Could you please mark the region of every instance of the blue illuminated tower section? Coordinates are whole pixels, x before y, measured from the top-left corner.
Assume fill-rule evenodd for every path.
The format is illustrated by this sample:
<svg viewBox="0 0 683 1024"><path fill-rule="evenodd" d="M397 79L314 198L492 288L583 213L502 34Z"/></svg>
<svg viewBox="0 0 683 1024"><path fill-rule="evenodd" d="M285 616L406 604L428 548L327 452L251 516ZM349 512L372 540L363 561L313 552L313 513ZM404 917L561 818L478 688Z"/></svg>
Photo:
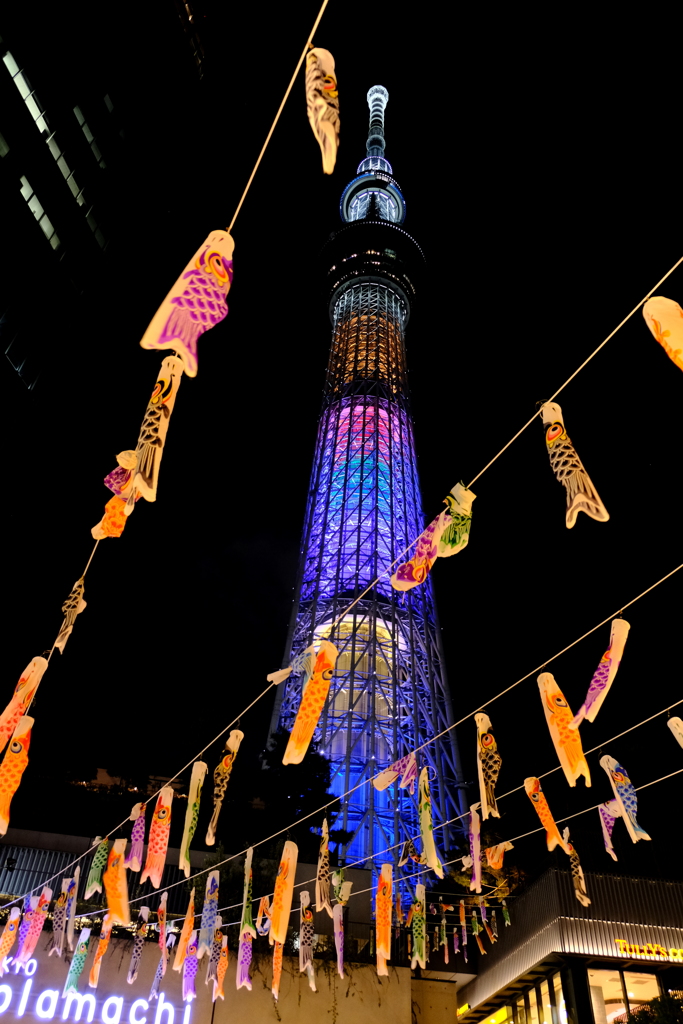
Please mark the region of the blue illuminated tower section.
<svg viewBox="0 0 683 1024"><path fill-rule="evenodd" d="M405 202L385 155L384 113L389 93L380 85L368 91L370 118L367 154L341 198L342 227L332 235L324 248L333 331L304 529L297 590L284 663L321 637L331 640L341 652L316 738L319 751L332 761L332 791L340 796L447 728L453 722L431 580L404 595L392 590L388 574L373 584L424 527L406 371L405 332L424 261L420 247L404 229ZM397 856L381 852L419 831L416 796L396 784L379 793L369 782L348 795L330 814L330 828L354 833L344 852L346 862L364 860L377 863ZM418 762L429 766L435 825L464 812L464 789L454 732L450 732L418 753ZM301 676L291 676L279 689L272 724L290 730L301 698ZM437 831L438 846L447 851L458 824Z"/></svg>

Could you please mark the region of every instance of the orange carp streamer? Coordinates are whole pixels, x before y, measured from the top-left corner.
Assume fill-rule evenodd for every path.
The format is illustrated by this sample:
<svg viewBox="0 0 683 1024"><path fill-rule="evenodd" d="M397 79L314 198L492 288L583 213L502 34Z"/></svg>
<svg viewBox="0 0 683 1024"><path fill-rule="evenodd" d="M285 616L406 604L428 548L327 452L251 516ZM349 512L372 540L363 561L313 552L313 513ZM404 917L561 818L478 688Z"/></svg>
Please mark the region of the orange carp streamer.
<svg viewBox="0 0 683 1024"><path fill-rule="evenodd" d="M282 763L286 765L301 763L308 749L328 695L338 654L337 647L328 641L322 639L311 678L305 682L298 711Z"/></svg>
<svg viewBox="0 0 683 1024"><path fill-rule="evenodd" d="M127 840L123 838L115 840L109 854L107 869L103 875L103 879L111 924L119 923L125 926L130 925L130 914L126 868L124 861Z"/></svg>
<svg viewBox="0 0 683 1024"><path fill-rule="evenodd" d="M11 801L20 784L22 776L28 764L28 754L31 738L31 731L35 720L29 716L22 716L18 721L11 740L0 767L0 835L6 834L9 825Z"/></svg>

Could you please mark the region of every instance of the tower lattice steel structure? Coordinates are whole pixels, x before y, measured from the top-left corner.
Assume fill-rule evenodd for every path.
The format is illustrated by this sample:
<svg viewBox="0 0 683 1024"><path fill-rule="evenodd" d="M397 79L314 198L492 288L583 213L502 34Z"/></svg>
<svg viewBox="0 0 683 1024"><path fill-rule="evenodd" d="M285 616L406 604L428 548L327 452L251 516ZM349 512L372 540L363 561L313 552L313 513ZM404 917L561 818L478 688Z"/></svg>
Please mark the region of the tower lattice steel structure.
<svg viewBox="0 0 683 1024"><path fill-rule="evenodd" d="M392 590L388 574L373 582L424 528L406 370L405 331L424 257L417 243L404 231L405 202L384 153L384 113L389 93L380 85L369 90L370 126L366 156L341 198L342 226L325 245L333 332L304 529L297 590L283 665L315 640L330 639L340 651L329 695L316 735L319 750L332 761L332 791L340 796L449 726L453 721L431 581L404 595ZM352 792L330 816L330 827L351 831L355 836L344 850L346 862L362 859L378 863L393 857L380 852L419 831L416 796L395 784L380 793L369 782ZM421 750L418 762L430 765L434 825L465 812L464 788L454 732ZM291 676L279 689L271 726L290 730L301 698L301 677ZM437 845L447 851L457 826L437 831ZM336 619L369 587L336 626Z"/></svg>

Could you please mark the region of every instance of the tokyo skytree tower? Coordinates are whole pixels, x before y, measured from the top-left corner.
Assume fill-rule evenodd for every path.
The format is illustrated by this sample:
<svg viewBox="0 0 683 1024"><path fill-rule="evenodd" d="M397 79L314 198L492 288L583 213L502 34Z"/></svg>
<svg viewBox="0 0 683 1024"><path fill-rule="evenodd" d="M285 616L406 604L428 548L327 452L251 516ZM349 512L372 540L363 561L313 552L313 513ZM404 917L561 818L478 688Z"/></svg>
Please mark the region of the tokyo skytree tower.
<svg viewBox="0 0 683 1024"><path fill-rule="evenodd" d="M341 796L449 726L453 720L431 579L404 595L392 589L388 573L373 584L424 527L406 368L405 334L424 258L418 243L404 230L405 202L385 155L384 114L389 92L380 85L369 89L370 120L366 156L340 198L342 226L331 236L322 253L326 261L332 336L303 534L295 599L283 666L313 642L330 639L340 651L331 687L314 739L332 765L332 792ZM417 798L396 783L380 793L368 782L329 809L330 827L354 833L340 862L397 860L397 850L385 855L381 851L419 833ZM454 731L419 752L417 764L430 766L434 826L465 812L465 792ZM278 689L271 727L291 730L301 696L302 676L291 675ZM458 824L437 830L437 847L448 850ZM368 592L334 625L338 617L369 587Z"/></svg>

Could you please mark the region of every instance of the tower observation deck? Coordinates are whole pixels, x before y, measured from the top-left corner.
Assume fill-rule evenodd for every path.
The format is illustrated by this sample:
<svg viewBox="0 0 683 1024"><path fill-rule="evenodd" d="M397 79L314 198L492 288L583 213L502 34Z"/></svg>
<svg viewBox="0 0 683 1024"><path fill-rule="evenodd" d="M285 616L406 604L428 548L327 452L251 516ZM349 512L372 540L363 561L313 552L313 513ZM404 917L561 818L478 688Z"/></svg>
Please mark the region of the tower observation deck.
<svg viewBox="0 0 683 1024"><path fill-rule="evenodd" d="M453 720L431 580L403 595L392 589L388 573L370 587L424 527L406 370L405 331L425 261L420 247L403 227L407 206L385 153L384 114L389 94L381 85L369 89L370 123L366 156L340 198L341 225L324 246L332 337L302 541L300 566L284 664L313 642L329 638L339 650L339 658L315 740L332 765L332 791L341 796L449 726ZM330 827L354 833L339 862L367 860L367 866L397 859L398 851L382 852L419 832L417 796L395 784L380 792L367 782L329 810ZM418 753L418 766L429 765L434 826L465 812L464 788L455 736L452 731ZM301 697L301 676L291 676L278 690L271 726L291 729ZM458 824L437 831L437 847L447 852ZM369 591L334 625L345 609L369 587Z"/></svg>

